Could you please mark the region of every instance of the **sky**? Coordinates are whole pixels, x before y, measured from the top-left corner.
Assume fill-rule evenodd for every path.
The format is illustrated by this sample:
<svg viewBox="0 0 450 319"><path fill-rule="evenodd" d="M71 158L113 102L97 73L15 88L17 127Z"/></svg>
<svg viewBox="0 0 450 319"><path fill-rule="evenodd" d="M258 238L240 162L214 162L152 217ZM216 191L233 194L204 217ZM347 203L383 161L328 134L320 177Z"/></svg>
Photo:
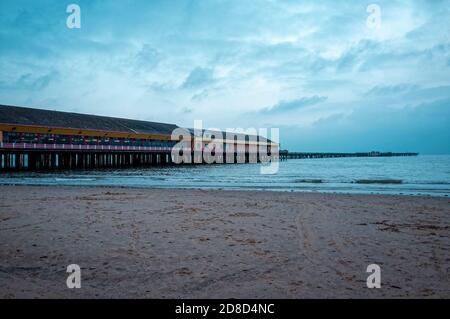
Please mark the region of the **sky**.
<svg viewBox="0 0 450 319"><path fill-rule="evenodd" d="M1 0L0 5L0 104L23 106L172 123L192 128L195 120L202 120L204 128L279 128L281 147L293 151L351 152L360 151L415 151L428 154L450 154L450 0L417 1L395 0L384 1L208 0L137 0L35 1ZM69 28L67 6L73 3L80 7L80 28Z"/></svg>

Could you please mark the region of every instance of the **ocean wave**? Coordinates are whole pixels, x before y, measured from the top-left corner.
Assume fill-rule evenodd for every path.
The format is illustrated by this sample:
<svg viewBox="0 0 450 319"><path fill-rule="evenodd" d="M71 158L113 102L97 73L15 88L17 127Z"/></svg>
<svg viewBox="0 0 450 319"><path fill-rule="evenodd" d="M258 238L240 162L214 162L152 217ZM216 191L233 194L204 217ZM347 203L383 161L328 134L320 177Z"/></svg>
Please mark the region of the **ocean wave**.
<svg viewBox="0 0 450 319"><path fill-rule="evenodd" d="M403 182L402 180L392 179L361 179L354 181L354 183L359 184L402 184Z"/></svg>
<svg viewBox="0 0 450 319"><path fill-rule="evenodd" d="M450 185L450 182L446 181L423 181L425 182L420 181L415 184L435 185Z"/></svg>
<svg viewBox="0 0 450 319"><path fill-rule="evenodd" d="M323 183L323 180L321 179L298 179L293 182L297 183Z"/></svg>
<svg viewBox="0 0 450 319"><path fill-rule="evenodd" d="M91 181L95 181L97 179L93 178L54 178L54 181L59 182L70 182L74 181L79 182Z"/></svg>

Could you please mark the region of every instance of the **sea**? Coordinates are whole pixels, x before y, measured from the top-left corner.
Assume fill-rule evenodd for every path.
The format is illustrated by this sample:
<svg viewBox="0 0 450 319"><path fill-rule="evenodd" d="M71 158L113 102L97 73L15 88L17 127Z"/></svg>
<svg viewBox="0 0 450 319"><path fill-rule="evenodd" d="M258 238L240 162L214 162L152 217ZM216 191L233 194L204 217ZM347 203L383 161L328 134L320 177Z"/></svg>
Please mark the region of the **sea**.
<svg viewBox="0 0 450 319"><path fill-rule="evenodd" d="M81 170L50 172L0 172L0 184L29 185L105 186L149 188L178 188L277 191L304 192L356 193L369 194L393 194L449 197L450 193L450 155L420 155L411 157L371 157L349 158L295 159L279 162L278 173L267 175L261 173L261 164L226 164L169 166L123 169Z"/></svg>

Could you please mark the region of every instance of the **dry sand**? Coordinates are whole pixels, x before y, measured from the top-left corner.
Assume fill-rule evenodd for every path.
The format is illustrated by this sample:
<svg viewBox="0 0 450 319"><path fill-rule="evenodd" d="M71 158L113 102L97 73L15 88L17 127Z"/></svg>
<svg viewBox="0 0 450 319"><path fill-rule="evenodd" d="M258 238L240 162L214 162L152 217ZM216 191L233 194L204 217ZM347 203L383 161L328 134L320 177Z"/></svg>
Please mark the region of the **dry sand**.
<svg viewBox="0 0 450 319"><path fill-rule="evenodd" d="M398 196L318 194L241 191L223 191L20 186L0 186L0 298L30 297L35 298L88 298L160 298L164 297L203 298L316 298L434 297L450 298L450 203L448 198L433 198ZM74 262L82 267L82 289L66 288L66 266ZM366 266L373 263L381 266L381 289L367 289L366 284Z"/></svg>

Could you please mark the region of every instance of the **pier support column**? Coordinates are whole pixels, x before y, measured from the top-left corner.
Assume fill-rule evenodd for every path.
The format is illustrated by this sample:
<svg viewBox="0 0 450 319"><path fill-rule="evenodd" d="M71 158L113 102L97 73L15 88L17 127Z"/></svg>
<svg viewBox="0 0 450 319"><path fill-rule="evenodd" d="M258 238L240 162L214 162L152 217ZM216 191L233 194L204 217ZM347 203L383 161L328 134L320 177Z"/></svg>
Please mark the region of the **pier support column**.
<svg viewBox="0 0 450 319"><path fill-rule="evenodd" d="M69 153L69 167L67 168L71 169L75 169L76 167L76 157L74 153Z"/></svg>
<svg viewBox="0 0 450 319"><path fill-rule="evenodd" d="M56 153L52 153L49 155L50 161L50 165L49 165L51 169L56 169L59 165L58 161L59 157Z"/></svg>
<svg viewBox="0 0 450 319"><path fill-rule="evenodd" d="M19 153L15 153L14 156L14 169L18 170L19 168L20 170L20 155Z"/></svg>
<svg viewBox="0 0 450 319"><path fill-rule="evenodd" d="M35 170L36 168L36 157L34 153L33 152L29 152L31 153L28 153L28 169L31 170Z"/></svg>
<svg viewBox="0 0 450 319"><path fill-rule="evenodd" d="M9 153L5 153L4 156L4 169L7 170L9 169Z"/></svg>
<svg viewBox="0 0 450 319"><path fill-rule="evenodd" d="M42 154L39 153L35 153L35 167L37 170L41 169L41 164Z"/></svg>

